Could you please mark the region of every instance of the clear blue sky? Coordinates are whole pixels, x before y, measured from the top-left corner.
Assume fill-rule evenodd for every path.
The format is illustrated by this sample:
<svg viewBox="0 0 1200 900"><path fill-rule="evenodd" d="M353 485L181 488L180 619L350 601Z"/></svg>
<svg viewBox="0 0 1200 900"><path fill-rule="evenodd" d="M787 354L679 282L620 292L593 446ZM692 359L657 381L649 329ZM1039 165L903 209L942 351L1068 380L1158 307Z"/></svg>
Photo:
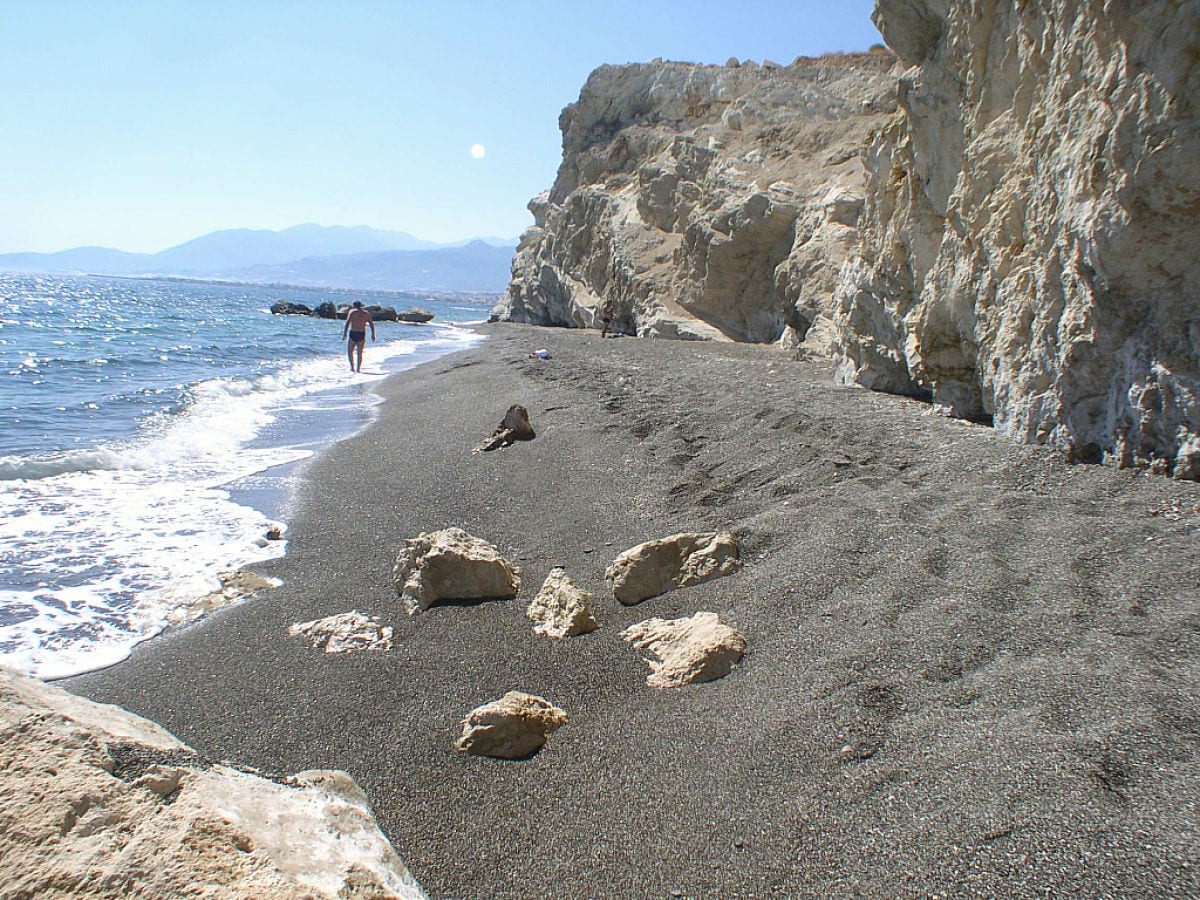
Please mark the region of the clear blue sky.
<svg viewBox="0 0 1200 900"><path fill-rule="evenodd" d="M282 228L306 222L404 230L429 240L448 241L474 236L515 236L532 222L524 204L552 183L560 158L559 111L576 98L589 72L601 64L667 59L720 64L730 57L788 63L796 56L865 48L881 40L870 20L871 0L588 0L476 0L472 2L333 0L317 2L117 0L0 0L0 252L57 250L89 244L150 253L219 228ZM487 149L481 159L470 154L473 143Z"/></svg>

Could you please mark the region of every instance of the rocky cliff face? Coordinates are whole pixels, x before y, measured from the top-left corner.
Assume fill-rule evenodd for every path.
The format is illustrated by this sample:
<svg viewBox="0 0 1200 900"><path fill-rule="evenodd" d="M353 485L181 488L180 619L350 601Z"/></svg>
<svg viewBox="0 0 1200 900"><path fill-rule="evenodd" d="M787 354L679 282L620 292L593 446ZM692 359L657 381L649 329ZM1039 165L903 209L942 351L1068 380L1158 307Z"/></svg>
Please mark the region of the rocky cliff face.
<svg viewBox="0 0 1200 900"><path fill-rule="evenodd" d="M759 65L698 66L672 62L599 68L588 80L578 101L562 113L563 161L554 188L529 204L536 223L523 237L513 262L513 282L498 314L515 321L557 325L591 326L604 302L614 302L617 330L645 335L763 341L803 335L820 316L826 323L841 261L855 244L865 178L861 152L868 134L895 109L895 57L886 53Z"/></svg>
<svg viewBox="0 0 1200 900"><path fill-rule="evenodd" d="M877 0L875 20L903 65L878 56L770 67L716 68L664 64L600 69L563 116L564 161L553 191L533 202L536 223L514 257L514 278L502 314L519 321L588 326L602 300L615 300L621 329L636 333L805 343L834 353L840 379L878 389L925 395L954 415L993 420L998 430L1019 440L1053 444L1079 459L1150 465L1184 478L1200 478L1200 66L1200 5L1193 0L1042 0Z"/></svg>
<svg viewBox="0 0 1200 900"><path fill-rule="evenodd" d="M1150 463L1184 478L1200 478L1200 179L1200 4L1178 0L1121 2L990 0L878 0L875 19L891 46L912 66L899 80L900 113L871 143L861 256L844 267L837 293L842 378L889 390L925 390L957 416L994 418L997 429L1020 440L1050 443L1083 460L1111 456L1120 464Z"/></svg>

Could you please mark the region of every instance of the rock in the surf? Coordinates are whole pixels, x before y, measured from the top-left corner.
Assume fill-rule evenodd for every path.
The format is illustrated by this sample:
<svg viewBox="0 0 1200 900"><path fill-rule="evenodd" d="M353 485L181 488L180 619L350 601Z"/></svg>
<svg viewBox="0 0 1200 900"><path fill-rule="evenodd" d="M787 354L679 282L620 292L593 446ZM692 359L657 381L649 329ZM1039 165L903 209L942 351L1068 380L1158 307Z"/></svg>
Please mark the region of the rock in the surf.
<svg viewBox="0 0 1200 900"><path fill-rule="evenodd" d="M520 588L519 568L503 557L495 546L456 527L452 527L408 538L398 554L393 570L393 582L410 616L444 600L469 600L510 599L516 596Z"/></svg>
<svg viewBox="0 0 1200 900"><path fill-rule="evenodd" d="M533 632L557 639L589 633L598 629L599 625L589 607L592 597L591 593L579 587L566 573L563 567L555 567L550 572L538 593L526 609L526 615L534 624Z"/></svg>
<svg viewBox="0 0 1200 900"><path fill-rule="evenodd" d="M389 306L371 305L365 308L371 315L373 321L398 321L398 314L395 308Z"/></svg>
<svg viewBox="0 0 1200 900"><path fill-rule="evenodd" d="M302 315L309 316L313 315L313 310L305 304L283 300L279 300L270 307L270 311L274 314L283 315Z"/></svg>
<svg viewBox="0 0 1200 900"><path fill-rule="evenodd" d="M530 756L543 746L548 734L569 721L567 713L541 697L510 690L503 697L475 709L464 719L462 734L455 744L456 749L469 754L509 759L520 759Z"/></svg>
<svg viewBox="0 0 1200 900"><path fill-rule="evenodd" d="M712 681L727 675L743 655L747 641L740 632L722 623L715 612L699 612L691 617L672 620L654 618L632 625L621 633L621 638L657 657L648 661L653 673L647 678L647 685L658 688L671 688L693 683Z"/></svg>
<svg viewBox="0 0 1200 900"><path fill-rule="evenodd" d="M426 897L377 826L364 793L345 772L311 771L275 781L217 764L197 753L157 725L117 707L94 703L30 678L0 668L0 856L0 894L6 897L203 897L420 898Z"/></svg>
<svg viewBox="0 0 1200 900"><path fill-rule="evenodd" d="M214 610L240 602L274 586L279 583L245 570L235 570L218 573L220 587L206 595L185 605L174 608L167 613L167 619L173 624L180 624L192 621Z"/></svg>
<svg viewBox="0 0 1200 900"><path fill-rule="evenodd" d="M398 313L398 321L414 324L422 324L434 320L434 314L426 309L418 307Z"/></svg>
<svg viewBox="0 0 1200 900"><path fill-rule="evenodd" d="M738 544L732 534L712 532L689 532L643 543L621 553L607 570L604 577L610 582L615 597L623 604L632 605L676 588L689 586L734 573L741 568Z"/></svg>
<svg viewBox="0 0 1200 900"><path fill-rule="evenodd" d="M306 637L314 648L331 654L365 650L391 650L392 644L393 627L380 625L377 617L369 617L357 611L352 611L320 619L297 623L288 628L289 635Z"/></svg>

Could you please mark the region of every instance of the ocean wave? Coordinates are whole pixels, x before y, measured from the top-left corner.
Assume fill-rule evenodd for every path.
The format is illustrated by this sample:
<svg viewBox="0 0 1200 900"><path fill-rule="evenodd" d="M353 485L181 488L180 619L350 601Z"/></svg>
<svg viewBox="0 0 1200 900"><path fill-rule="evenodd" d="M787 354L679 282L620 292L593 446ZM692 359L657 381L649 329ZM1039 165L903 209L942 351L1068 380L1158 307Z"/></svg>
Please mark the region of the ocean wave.
<svg viewBox="0 0 1200 900"><path fill-rule="evenodd" d="M0 481L27 480L39 480L65 474L92 471L118 469L122 467L122 457L118 451L106 447L86 450L57 452L39 456L26 457L18 456L0 456Z"/></svg>
<svg viewBox="0 0 1200 900"><path fill-rule="evenodd" d="M262 485L282 484L294 475L260 474L303 459L366 422L381 401L369 386L399 370L483 340L477 333L445 324L399 329L366 349L366 372L350 373L340 333L306 331L299 323L245 323L227 345L177 333L149 348L110 341L120 323L110 314L107 329L73 365L91 370L76 381L13 400L12 418L25 432L0 454L0 612L0 662L45 677L58 677L120 661L136 643L165 629L179 611L216 588L222 572L283 552L285 542L264 540L271 523L265 514L241 503ZM10 368L28 356L9 353ZM21 385L40 375L26 368ZM46 357L68 354L47 348Z"/></svg>

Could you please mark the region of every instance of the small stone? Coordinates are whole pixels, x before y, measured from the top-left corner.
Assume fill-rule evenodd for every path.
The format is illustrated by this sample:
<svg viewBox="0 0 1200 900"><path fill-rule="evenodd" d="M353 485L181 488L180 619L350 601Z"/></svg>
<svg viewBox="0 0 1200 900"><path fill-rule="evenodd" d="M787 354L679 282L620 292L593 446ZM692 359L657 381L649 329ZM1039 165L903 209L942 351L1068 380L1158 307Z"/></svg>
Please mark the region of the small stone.
<svg viewBox="0 0 1200 900"><path fill-rule="evenodd" d="M389 626L380 626L377 617L368 617L356 610L321 619L297 623L288 628L289 635L307 637L315 649L321 649L330 654L364 650L391 650L392 644L393 627Z"/></svg>
<svg viewBox="0 0 1200 900"><path fill-rule="evenodd" d="M410 616L442 600L467 600L510 599L516 596L520 588L519 568L501 556L496 546L453 527L409 538L397 557L393 572L393 582Z"/></svg>
<svg viewBox="0 0 1200 900"><path fill-rule="evenodd" d="M593 597L591 593L580 588L571 580L562 567L555 567L550 572L537 595L529 605L526 611L528 618L535 623L534 632L548 637L557 639L589 633L598 629L599 625L588 607Z"/></svg>
<svg viewBox="0 0 1200 900"><path fill-rule="evenodd" d="M455 744L456 749L469 754L509 759L521 759L530 756L542 747L549 733L568 722L569 718L566 712L541 697L510 690L500 699L476 708L464 719L462 734Z"/></svg>
<svg viewBox="0 0 1200 900"><path fill-rule="evenodd" d="M647 650L657 658L648 661L652 671L646 683L655 688L669 688L715 680L727 675L744 653L747 639L737 631L722 623L716 613L698 612L692 617L673 620L654 618L632 625L621 633L622 639L633 643L636 647Z"/></svg>
<svg viewBox="0 0 1200 900"><path fill-rule="evenodd" d="M738 544L732 534L712 532L686 532L643 543L621 553L605 573L616 598L624 605L632 605L674 589L697 584L738 571L741 567Z"/></svg>
<svg viewBox="0 0 1200 900"><path fill-rule="evenodd" d="M507 411L500 424L489 438L473 450L476 452L488 452L509 446L518 440L523 441L532 440L536 435L530 423L528 412L524 406L513 404Z"/></svg>

